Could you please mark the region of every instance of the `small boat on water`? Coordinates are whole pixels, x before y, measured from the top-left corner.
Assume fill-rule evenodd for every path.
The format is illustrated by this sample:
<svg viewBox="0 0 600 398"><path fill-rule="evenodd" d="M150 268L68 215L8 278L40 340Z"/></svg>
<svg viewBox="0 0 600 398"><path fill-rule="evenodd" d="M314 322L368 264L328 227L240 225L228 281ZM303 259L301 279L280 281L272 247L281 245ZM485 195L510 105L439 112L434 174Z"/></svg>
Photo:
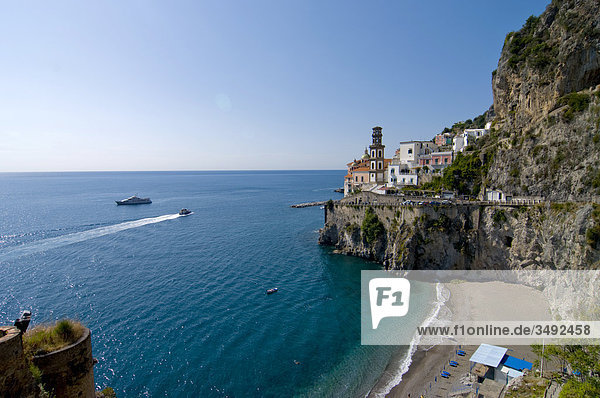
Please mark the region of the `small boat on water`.
<svg viewBox="0 0 600 398"><path fill-rule="evenodd" d="M153 202L148 198L140 198L134 195L126 199L124 199L119 201L115 201L117 205L130 205L145 204L149 204Z"/></svg>
<svg viewBox="0 0 600 398"><path fill-rule="evenodd" d="M179 215L188 215L192 213L192 211L186 208L182 208L179 212Z"/></svg>
<svg viewBox="0 0 600 398"><path fill-rule="evenodd" d="M267 295L272 294L278 291L278 288L273 288L271 289L267 289L266 291Z"/></svg>

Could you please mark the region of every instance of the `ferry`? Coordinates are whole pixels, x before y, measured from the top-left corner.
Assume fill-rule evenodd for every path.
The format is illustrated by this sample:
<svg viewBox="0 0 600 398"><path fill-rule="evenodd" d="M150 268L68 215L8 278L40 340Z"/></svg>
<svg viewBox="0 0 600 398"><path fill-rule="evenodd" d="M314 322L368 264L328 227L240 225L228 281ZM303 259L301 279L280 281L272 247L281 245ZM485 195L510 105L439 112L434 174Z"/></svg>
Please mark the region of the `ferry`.
<svg viewBox="0 0 600 398"><path fill-rule="evenodd" d="M145 204L149 204L153 202L148 198L140 198L134 195L126 199L124 199L119 201L115 201L117 205L130 205Z"/></svg>

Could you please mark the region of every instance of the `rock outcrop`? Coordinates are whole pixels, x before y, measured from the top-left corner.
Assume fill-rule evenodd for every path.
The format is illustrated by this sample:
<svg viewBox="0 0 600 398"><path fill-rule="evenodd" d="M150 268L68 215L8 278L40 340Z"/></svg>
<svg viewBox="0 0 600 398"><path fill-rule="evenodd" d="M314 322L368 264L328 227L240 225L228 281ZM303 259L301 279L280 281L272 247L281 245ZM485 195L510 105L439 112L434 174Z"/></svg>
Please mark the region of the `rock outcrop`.
<svg viewBox="0 0 600 398"><path fill-rule="evenodd" d="M389 269L585 269L600 267L600 254L594 242L588 239L588 230L593 230L597 223L592 216L595 206L591 204L565 204L524 206L488 205L419 206L355 205L348 203L338 203L327 209L327 222L321 231L319 240L321 244L334 246L337 252L361 257L379 262ZM386 230L376 241L368 243L362 225L368 206L375 213Z"/></svg>
<svg viewBox="0 0 600 398"><path fill-rule="evenodd" d="M597 165L600 160L600 9L600 3L595 0L554 0L540 17L530 17L521 30L507 35L497 69L493 74L492 84L496 117L492 133L482 143L495 157L487 175L486 186L502 189L514 195L539 195L554 200L589 200L600 193L600 169Z"/></svg>
<svg viewBox="0 0 600 398"><path fill-rule="evenodd" d="M530 17L520 31L508 33L496 71L493 75L492 84L494 96L494 109L498 118L507 121L511 127L521 128L546 117L548 113L554 109L559 98L566 94L594 87L600 83L600 3L595 0L554 0L540 17Z"/></svg>

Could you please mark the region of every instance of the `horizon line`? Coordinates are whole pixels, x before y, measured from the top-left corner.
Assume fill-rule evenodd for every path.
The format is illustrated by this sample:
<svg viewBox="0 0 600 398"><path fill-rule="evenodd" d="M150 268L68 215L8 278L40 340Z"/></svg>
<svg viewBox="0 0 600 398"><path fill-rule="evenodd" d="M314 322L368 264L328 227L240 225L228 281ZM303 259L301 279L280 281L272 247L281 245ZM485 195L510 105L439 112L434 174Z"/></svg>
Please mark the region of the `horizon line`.
<svg viewBox="0 0 600 398"><path fill-rule="evenodd" d="M345 169L342 168L338 169L203 169L205 170L197 169L189 169L167 170L68 170L34 171L0 171L0 174L48 173L108 173L112 172L119 173L130 173L141 172L145 173L160 172L229 172L252 171L345 171Z"/></svg>

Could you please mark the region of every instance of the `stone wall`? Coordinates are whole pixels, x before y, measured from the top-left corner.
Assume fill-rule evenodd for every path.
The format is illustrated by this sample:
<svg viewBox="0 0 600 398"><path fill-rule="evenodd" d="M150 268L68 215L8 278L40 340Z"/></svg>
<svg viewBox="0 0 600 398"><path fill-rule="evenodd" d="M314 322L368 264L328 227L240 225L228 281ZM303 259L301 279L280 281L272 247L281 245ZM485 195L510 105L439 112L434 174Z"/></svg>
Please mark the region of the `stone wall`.
<svg viewBox="0 0 600 398"><path fill-rule="evenodd" d="M90 330L86 328L83 336L75 343L56 351L44 355L34 356L33 363L43 372L42 381L47 390L54 391L57 397L76 398L95 398L95 389L93 375L93 366L94 364L92 355L91 334Z"/></svg>
<svg viewBox="0 0 600 398"><path fill-rule="evenodd" d="M7 398L28 397L32 397L36 396L36 386L23 352L21 333L15 326L4 326L0 328L0 397Z"/></svg>

